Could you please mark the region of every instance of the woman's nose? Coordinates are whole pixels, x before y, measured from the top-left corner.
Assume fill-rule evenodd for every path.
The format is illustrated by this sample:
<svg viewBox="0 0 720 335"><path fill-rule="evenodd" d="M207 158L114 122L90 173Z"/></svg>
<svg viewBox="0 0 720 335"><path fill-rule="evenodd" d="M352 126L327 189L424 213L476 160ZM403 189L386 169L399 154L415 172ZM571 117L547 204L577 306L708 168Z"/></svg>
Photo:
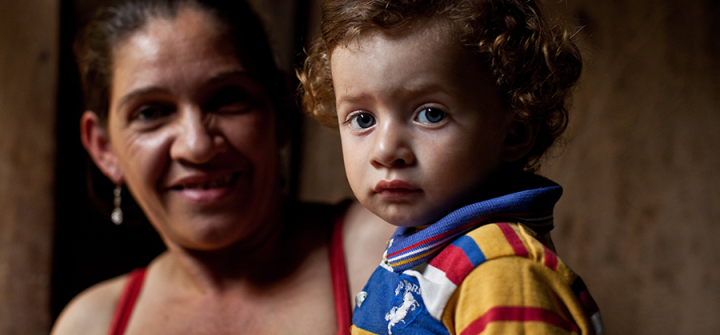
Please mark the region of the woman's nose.
<svg viewBox="0 0 720 335"><path fill-rule="evenodd" d="M375 129L375 139L371 156L371 164L375 167L397 168L409 166L415 164L415 158L411 142L411 137L404 125L397 122L388 122Z"/></svg>
<svg viewBox="0 0 720 335"><path fill-rule="evenodd" d="M176 129L177 133L170 149L170 154L172 159L195 164L200 164L208 162L217 154L226 150L227 146L227 142L223 136L213 125L210 115L203 113L199 108L187 107L180 111L180 116L178 120Z"/></svg>

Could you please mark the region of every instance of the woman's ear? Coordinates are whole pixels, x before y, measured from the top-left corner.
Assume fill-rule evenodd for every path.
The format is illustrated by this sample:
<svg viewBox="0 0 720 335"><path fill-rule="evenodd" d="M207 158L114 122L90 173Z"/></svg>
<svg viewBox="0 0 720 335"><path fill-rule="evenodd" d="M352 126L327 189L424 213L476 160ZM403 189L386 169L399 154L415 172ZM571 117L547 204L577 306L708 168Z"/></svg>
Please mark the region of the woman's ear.
<svg viewBox="0 0 720 335"><path fill-rule="evenodd" d="M113 151L107 134L105 130L102 126L98 117L93 111L85 111L81 118L81 141L83 145L96 165L101 171L105 175L115 184L121 184L123 180L122 172L119 166L118 158Z"/></svg>
<svg viewBox="0 0 720 335"><path fill-rule="evenodd" d="M501 156L501 161L505 163L512 163L522 158L532 150L537 136L537 125L534 123L527 123L516 120L512 120L509 125L505 140L503 144L503 150Z"/></svg>

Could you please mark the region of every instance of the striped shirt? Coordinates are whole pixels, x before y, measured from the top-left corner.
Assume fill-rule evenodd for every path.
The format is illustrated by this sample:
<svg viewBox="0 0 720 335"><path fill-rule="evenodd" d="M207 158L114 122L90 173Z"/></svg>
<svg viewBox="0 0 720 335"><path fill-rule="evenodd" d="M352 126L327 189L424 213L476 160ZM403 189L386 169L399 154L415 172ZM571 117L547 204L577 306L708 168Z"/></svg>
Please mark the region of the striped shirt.
<svg viewBox="0 0 720 335"><path fill-rule="evenodd" d="M352 328L352 334L519 334L603 334L603 329L599 311L583 282L554 252L540 241L552 226L552 209L562 193L561 187L543 178L543 186L510 194L470 205L453 212L434 224L417 232L400 227L391 240L383 261L373 274L363 290L357 295Z"/></svg>

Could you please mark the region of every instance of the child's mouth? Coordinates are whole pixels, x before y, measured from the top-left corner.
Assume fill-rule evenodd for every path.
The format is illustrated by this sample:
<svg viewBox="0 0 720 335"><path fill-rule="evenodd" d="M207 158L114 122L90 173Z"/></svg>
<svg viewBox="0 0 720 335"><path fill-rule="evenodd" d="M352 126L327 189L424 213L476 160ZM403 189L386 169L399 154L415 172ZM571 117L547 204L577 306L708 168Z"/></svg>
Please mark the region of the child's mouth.
<svg viewBox="0 0 720 335"><path fill-rule="evenodd" d="M388 199L398 199L422 192L421 189L411 184L401 180L396 179L390 181L382 180L375 185L374 191L379 194Z"/></svg>

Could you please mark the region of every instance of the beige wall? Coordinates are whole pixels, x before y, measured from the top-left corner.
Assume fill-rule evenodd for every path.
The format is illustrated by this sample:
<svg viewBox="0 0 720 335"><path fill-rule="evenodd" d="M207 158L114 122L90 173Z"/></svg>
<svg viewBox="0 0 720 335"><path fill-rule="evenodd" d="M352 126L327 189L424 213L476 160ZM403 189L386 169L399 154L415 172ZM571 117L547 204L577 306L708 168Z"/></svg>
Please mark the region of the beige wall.
<svg viewBox="0 0 720 335"><path fill-rule="evenodd" d="M28 0L24 1L0 1L0 334L46 334L50 329L49 299L51 247L53 224L53 193L55 149L55 97L57 70L57 51L59 0Z"/></svg>
<svg viewBox="0 0 720 335"><path fill-rule="evenodd" d="M602 309L611 334L707 334L720 331L720 249L714 239L720 235L720 132L720 40L717 36L720 7L717 1L643 0L605 2L578 0L559 3L552 0L551 12L585 27L579 34L586 67L574 104L568 145L559 157L548 162L542 172L565 186L565 195L558 205L555 238L560 255L584 277ZM58 0L33 0L25 1L0 1L0 334L45 334L51 325L48 309L51 240L52 236L55 99L58 13ZM312 201L336 201L351 195L343 174L338 140L335 131L321 129L309 119L305 126L299 196ZM290 12L260 3L260 11L278 19L268 24L278 30L276 39L286 39L292 31ZM285 58L291 48L280 46Z"/></svg>
<svg viewBox="0 0 720 335"><path fill-rule="evenodd" d="M564 153L545 167L545 173L565 186L565 195L558 206L556 240L560 254L585 277L604 312L610 332L620 334L701 334L720 333L720 256L717 238L720 234L720 98L720 40L717 33L720 3L708 1L634 1L621 2L569 1L569 12L584 20L587 27L580 35L587 68L576 96L569 143Z"/></svg>
<svg viewBox="0 0 720 335"><path fill-rule="evenodd" d="M554 237L560 256L582 275L602 309L610 334L703 334L720 333L720 257L720 157L720 46L719 29L720 4L716 1L645 0L611 1L576 0L572 1L548 1L549 13L570 23L585 26L578 35L585 62L585 70L575 98L567 147L560 155L546 164L541 173L564 185L565 193L557 206ZM304 199L334 201L352 195L342 174L342 161L336 132L318 129L316 124L306 123L300 196Z"/></svg>

